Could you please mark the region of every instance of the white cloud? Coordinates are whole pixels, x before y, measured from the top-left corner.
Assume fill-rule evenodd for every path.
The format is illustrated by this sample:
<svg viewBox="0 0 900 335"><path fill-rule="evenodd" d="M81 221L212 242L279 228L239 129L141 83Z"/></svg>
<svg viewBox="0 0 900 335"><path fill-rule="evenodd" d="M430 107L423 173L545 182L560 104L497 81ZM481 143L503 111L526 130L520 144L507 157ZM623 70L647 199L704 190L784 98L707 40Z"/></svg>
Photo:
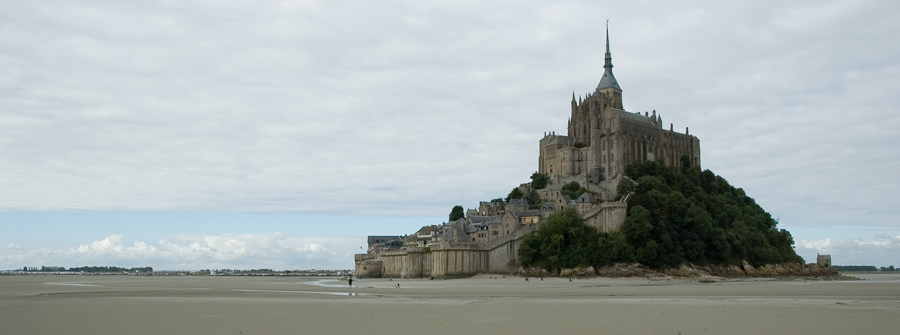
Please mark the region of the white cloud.
<svg viewBox="0 0 900 335"><path fill-rule="evenodd" d="M870 265L883 266L900 264L900 236L890 236L879 232L871 239L853 238L836 240L831 238L810 241L802 240L796 240L795 250L808 262L814 262L816 253L831 255L833 264L840 265Z"/></svg>
<svg viewBox="0 0 900 335"><path fill-rule="evenodd" d="M826 238L825 240L811 241L798 240L797 244L804 248L811 249L815 249L820 251L824 251L829 250L834 244L830 238Z"/></svg>
<svg viewBox="0 0 900 335"><path fill-rule="evenodd" d="M609 5L577 1L561 3L379 3L344 1L275 4L224 2L212 7L203 2L110 4L61 2L10 3L0 53L0 64L11 74L0 80L0 151L0 210L192 210L277 211L362 215L442 215L454 203L473 207L477 201L502 196L536 169L536 141L545 130L564 131L570 94L590 91L602 74L603 18L610 18L614 62L628 110L657 110L678 129L689 126L703 140L703 163L747 191L773 212L792 222L846 224L861 213L878 224L897 221L897 210L874 211L897 201L891 168L900 163L895 131L900 120L891 110L897 103L898 48L891 43L900 27L891 14L896 5L875 2L795 4L753 2Z"/></svg>
<svg viewBox="0 0 900 335"><path fill-rule="evenodd" d="M189 235L175 235L159 241L156 245L140 241L125 243L122 235L114 235L69 249L38 248L29 250L19 247L0 255L0 267L19 268L20 264L56 266L111 265L128 267L151 266L157 269L255 268L296 269L322 268L331 269L348 269L353 267L353 254L360 251L358 244L362 237L345 236L303 237L273 233L265 234Z"/></svg>

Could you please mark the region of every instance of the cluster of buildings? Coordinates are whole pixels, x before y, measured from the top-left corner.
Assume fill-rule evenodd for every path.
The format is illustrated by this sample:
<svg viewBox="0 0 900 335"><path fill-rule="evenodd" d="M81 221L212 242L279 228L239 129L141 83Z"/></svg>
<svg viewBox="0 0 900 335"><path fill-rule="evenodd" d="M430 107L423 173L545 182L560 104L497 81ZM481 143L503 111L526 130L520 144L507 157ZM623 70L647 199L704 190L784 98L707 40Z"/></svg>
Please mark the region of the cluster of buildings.
<svg viewBox="0 0 900 335"><path fill-rule="evenodd" d="M562 184L554 184L537 191L541 196L542 202L536 206L532 206L527 199L512 199L508 201L496 200L480 202L478 209L468 209L463 218L438 225L424 226L413 234L392 236L368 236L368 254L386 251L396 251L411 247L428 248L443 241L459 243L483 243L513 235L520 230L535 230L540 222L546 219L549 215L568 208L573 208L591 224L602 231L618 231L625 218L624 210L627 206L626 202L614 201L603 202L596 194L586 192L574 200L561 193ZM519 187L529 191L530 185L525 184Z"/></svg>
<svg viewBox="0 0 900 335"><path fill-rule="evenodd" d="M618 197L616 190L628 163L649 160L660 160L669 166L700 165L699 139L689 134L688 129L683 133L676 132L672 124L666 129L658 112L627 112L623 107L622 90L612 72L612 62L607 31L604 73L597 87L590 93L577 98L573 92L567 135L559 135L552 131L545 133L539 142L538 172L549 177L550 183L544 188L532 191L530 183L519 187L524 195L537 191L541 203L533 206L524 199L495 200L479 203L478 209L468 209L464 217L454 221L423 227L413 234L392 236L369 236L368 253L355 255L356 275L362 277L406 277L437 276L478 273L509 273L518 271L517 251L519 243L525 235L536 230L543 220L552 214L573 207L587 224L605 232L619 231L627 215L627 196ZM567 197L562 187L574 181L587 191L574 199Z"/></svg>

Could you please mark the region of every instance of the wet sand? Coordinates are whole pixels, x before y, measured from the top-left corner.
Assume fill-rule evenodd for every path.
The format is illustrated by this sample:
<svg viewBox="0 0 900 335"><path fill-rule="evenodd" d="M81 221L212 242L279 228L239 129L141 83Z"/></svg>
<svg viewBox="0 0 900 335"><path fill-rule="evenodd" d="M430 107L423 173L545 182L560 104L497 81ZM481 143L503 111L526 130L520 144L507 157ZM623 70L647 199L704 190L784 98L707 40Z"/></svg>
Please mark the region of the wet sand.
<svg viewBox="0 0 900 335"><path fill-rule="evenodd" d="M892 333L900 329L900 275L865 274L862 281L841 282L811 281L731 280L705 284L692 280L650 281L643 279L576 279L552 278L524 280L518 277L491 279L487 276L450 280L404 279L356 279L352 288L336 278L312 279L293 277L207 277L57 276L46 275L0 276L0 332L7 334L324 334L459 334L480 333L503 334L849 334Z"/></svg>

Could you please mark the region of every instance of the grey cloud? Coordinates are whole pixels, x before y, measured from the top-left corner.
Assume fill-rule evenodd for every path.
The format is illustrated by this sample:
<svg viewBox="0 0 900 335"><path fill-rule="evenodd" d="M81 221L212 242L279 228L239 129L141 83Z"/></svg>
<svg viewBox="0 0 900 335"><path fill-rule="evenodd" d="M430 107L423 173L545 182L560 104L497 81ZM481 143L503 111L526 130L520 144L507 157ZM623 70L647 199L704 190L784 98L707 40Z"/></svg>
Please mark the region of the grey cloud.
<svg viewBox="0 0 900 335"><path fill-rule="evenodd" d="M602 72L604 19L611 19L612 53L627 110L657 110L681 132L686 125L702 140L703 164L752 195L775 216L794 223L891 225L897 222L894 168L900 165L895 131L900 120L892 110L897 104L898 49L894 46L897 6L890 2L813 2L794 4L749 2L635 5L582 2L533 3L307 2L269 4L229 2L215 4L185 2L97 3L14 3L2 18L7 23L0 37L0 66L10 72L0 82L0 208L35 210L223 210L395 215L444 215L451 205L475 206L477 201L502 196L536 170L537 142L543 131L565 132L569 98L592 90Z"/></svg>

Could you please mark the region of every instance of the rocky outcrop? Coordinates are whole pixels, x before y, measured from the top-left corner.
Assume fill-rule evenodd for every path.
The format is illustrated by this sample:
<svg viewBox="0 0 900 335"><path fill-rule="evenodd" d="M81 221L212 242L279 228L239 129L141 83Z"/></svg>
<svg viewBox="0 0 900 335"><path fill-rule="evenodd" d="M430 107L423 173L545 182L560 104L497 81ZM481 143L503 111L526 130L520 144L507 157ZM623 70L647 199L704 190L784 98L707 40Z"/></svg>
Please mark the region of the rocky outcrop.
<svg viewBox="0 0 900 335"><path fill-rule="evenodd" d="M652 269L638 263L619 263L598 268L588 267L555 270L551 272L544 269L536 268L519 269L519 276L538 277L548 277L552 276L567 277L638 277L650 279L692 278L706 279L716 277L725 278L756 277L788 278L823 279L829 280L850 278L841 276L835 267L823 267L816 264L789 263L781 264L768 264L763 266L755 267L743 260L741 266L731 265L724 266L720 265L699 266L691 264L686 264L676 268Z"/></svg>
<svg viewBox="0 0 900 335"><path fill-rule="evenodd" d="M597 277L597 271L591 266L586 267L580 267L572 269L561 269L559 275L561 277L576 277L580 278L589 277Z"/></svg>
<svg viewBox="0 0 900 335"><path fill-rule="evenodd" d="M725 266L715 265L705 267L708 273L716 276L725 277L741 277L746 275L746 272L739 267L734 265Z"/></svg>
<svg viewBox="0 0 900 335"><path fill-rule="evenodd" d="M669 276L673 277L686 278L711 277L711 275L707 268L700 268L695 266L683 265L678 268L670 268L665 270L664 273Z"/></svg>
<svg viewBox="0 0 900 335"><path fill-rule="evenodd" d="M712 272L716 275L724 277L737 277L741 276L760 277L829 277L840 276L836 268L830 267L823 267L813 263L809 264L795 263L773 264L768 264L758 267L754 267L743 260L741 268L731 267L733 268L724 268ZM737 271L743 269L743 274Z"/></svg>
<svg viewBox="0 0 900 335"><path fill-rule="evenodd" d="M745 260L742 263L741 267L747 276L755 276L758 274L757 273L756 269Z"/></svg>
<svg viewBox="0 0 900 335"><path fill-rule="evenodd" d="M544 269L535 267L525 268L520 267L519 271L519 275L525 277L550 277L551 273Z"/></svg>
<svg viewBox="0 0 900 335"><path fill-rule="evenodd" d="M602 267L597 269L598 274L603 277L660 277L664 275L638 263L619 263Z"/></svg>

